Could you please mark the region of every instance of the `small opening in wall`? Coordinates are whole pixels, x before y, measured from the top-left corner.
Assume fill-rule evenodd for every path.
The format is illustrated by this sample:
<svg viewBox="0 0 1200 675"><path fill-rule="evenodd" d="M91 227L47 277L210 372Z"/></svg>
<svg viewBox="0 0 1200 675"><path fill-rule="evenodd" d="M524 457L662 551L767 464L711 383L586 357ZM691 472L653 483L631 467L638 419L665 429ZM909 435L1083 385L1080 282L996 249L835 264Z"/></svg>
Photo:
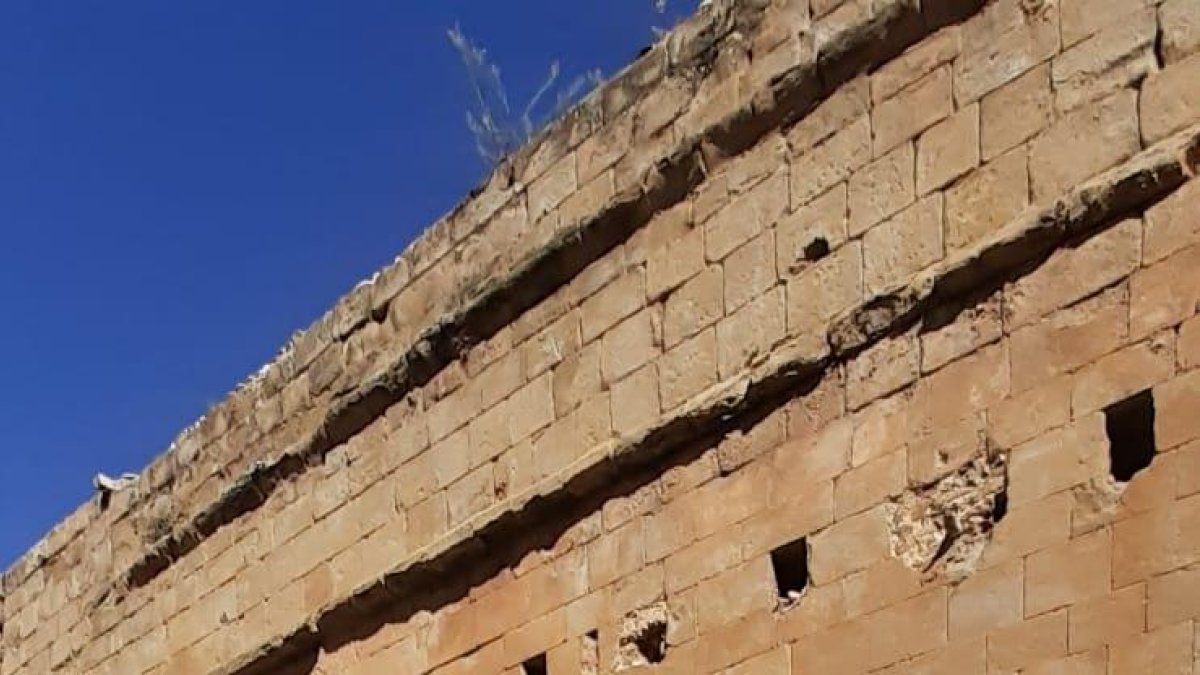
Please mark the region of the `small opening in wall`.
<svg viewBox="0 0 1200 675"><path fill-rule="evenodd" d="M830 246L827 240L823 237L818 237L804 247L804 253L805 259L809 261L817 261L827 256L830 252Z"/></svg>
<svg viewBox="0 0 1200 675"><path fill-rule="evenodd" d="M634 643L638 652L648 664L655 664L660 663L666 658L666 646L667 625L665 621L652 621L634 636Z"/></svg>
<svg viewBox="0 0 1200 675"><path fill-rule="evenodd" d="M600 671L599 648L599 638L598 631L592 630L580 638L580 651L581 655L580 670L580 675L599 675Z"/></svg>
<svg viewBox="0 0 1200 675"><path fill-rule="evenodd" d="M771 556L771 561L777 588L779 601L786 606L793 604L799 600L809 583L809 548L807 539L802 538L772 551Z"/></svg>
<svg viewBox="0 0 1200 675"><path fill-rule="evenodd" d="M1105 409L1106 430L1109 441L1110 469L1112 477L1119 482L1128 482L1139 472L1149 467L1154 458L1156 451L1154 432L1155 420L1155 410L1152 392L1147 390L1112 405Z"/></svg>
<svg viewBox="0 0 1200 675"><path fill-rule="evenodd" d="M633 668L661 663L666 657L669 613L665 603L660 603L628 613L623 619L617 647L617 654L612 668L613 672L621 672Z"/></svg>
<svg viewBox="0 0 1200 675"><path fill-rule="evenodd" d="M1008 510L1008 499L1006 491L1000 491L994 498L991 522L994 525L1000 523L1006 517Z"/></svg>
<svg viewBox="0 0 1200 675"><path fill-rule="evenodd" d="M548 671L547 658L545 654L540 654L524 662L521 667L521 675L547 675Z"/></svg>

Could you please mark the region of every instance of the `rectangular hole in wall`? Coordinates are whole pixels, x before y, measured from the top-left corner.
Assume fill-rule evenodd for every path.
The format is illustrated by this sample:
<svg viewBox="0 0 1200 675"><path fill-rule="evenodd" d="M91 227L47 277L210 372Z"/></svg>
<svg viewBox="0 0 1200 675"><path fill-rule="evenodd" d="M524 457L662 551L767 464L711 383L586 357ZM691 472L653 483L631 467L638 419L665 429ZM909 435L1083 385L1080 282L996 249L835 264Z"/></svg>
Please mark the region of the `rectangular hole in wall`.
<svg viewBox="0 0 1200 675"><path fill-rule="evenodd" d="M598 631L592 630L580 638L580 652L581 656L580 671L581 675L599 675L600 671L599 640Z"/></svg>
<svg viewBox="0 0 1200 675"><path fill-rule="evenodd" d="M1146 390L1108 407L1104 410L1106 430L1109 442L1110 470L1113 478L1120 482L1128 482L1139 472L1149 467L1156 453L1156 446L1154 434L1155 420L1155 410L1152 391Z"/></svg>
<svg viewBox="0 0 1200 675"><path fill-rule="evenodd" d="M788 604L796 602L807 588L810 580L809 575L809 546L806 538L802 538L776 549L771 554L771 561L777 588L778 597L781 603Z"/></svg>
<svg viewBox="0 0 1200 675"><path fill-rule="evenodd" d="M547 675L548 671L547 660L547 656L543 653L524 662L521 666L521 671L522 675Z"/></svg>

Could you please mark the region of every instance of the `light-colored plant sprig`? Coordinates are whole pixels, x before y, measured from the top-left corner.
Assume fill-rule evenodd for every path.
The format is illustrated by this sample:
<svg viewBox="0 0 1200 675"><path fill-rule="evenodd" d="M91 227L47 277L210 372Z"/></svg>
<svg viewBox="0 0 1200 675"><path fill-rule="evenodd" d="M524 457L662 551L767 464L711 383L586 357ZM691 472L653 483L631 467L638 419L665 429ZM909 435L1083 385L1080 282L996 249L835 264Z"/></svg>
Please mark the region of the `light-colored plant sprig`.
<svg viewBox="0 0 1200 675"><path fill-rule="evenodd" d="M602 82L600 70L593 70L572 80L565 88L558 85L561 69L558 60L551 63L547 77L541 86L519 113L513 113L499 67L489 61L486 51L470 41L458 25L448 31L449 40L461 58L466 69L472 96L472 104L466 115L468 127L474 138L477 152L485 162L495 165L524 145L545 125L564 114L587 90ZM546 98L554 96L554 104L546 113L538 114Z"/></svg>

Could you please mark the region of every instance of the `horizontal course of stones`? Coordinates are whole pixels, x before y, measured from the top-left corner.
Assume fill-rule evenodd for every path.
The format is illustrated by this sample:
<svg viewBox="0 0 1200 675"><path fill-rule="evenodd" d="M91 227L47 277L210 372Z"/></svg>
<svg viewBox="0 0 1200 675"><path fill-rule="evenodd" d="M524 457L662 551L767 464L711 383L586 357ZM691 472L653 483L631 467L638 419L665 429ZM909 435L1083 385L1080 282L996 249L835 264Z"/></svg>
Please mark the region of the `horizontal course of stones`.
<svg viewBox="0 0 1200 675"><path fill-rule="evenodd" d="M419 350L389 361L387 345L355 352L381 358L373 367L329 388L339 390L341 403L333 405L311 440L290 447L282 456L267 452L257 456L258 466L208 483L221 488L214 501L199 500L200 514L184 519L185 527L123 578L137 588L167 571L167 563L207 544L207 537L228 536L221 528L267 502L273 492L286 488L289 481L321 464L321 458L364 429L416 385L451 388L440 368L464 353L464 376L474 376L496 361L486 353L509 320L545 300L537 294L522 297L518 279L557 280L551 286L573 278L593 260L602 258L672 204L699 186L706 176L745 166L722 158L739 154L765 135L808 110L859 69L881 61L942 25L936 21L913 21L915 6L899 2L894 13L883 12L873 22L853 23L841 35L850 37L822 53L824 61L809 56L800 68L783 68L795 76L767 80L772 96L718 118L701 140L692 140L670 148L665 161L645 175L638 188L582 224L582 238L551 236L544 257L521 267L515 277L497 280L482 292L483 300L439 323ZM1039 219L1037 227L1022 226L1012 241L997 240L970 264L894 293L883 284L871 290L875 299L823 339L799 352L785 348L772 353L769 367L759 363L751 375L729 380L715 400L728 401L732 411L775 387L787 388L820 372L823 362L851 354L921 312L933 298L950 297L979 283L981 270L1001 272L1070 236L1097 226L1097 220L1150 199L1183 180L1175 155L1158 151L1126 168L1138 169L1093 193L1062 202L1074 208ZM522 506L532 494L561 494L564 483L573 491L578 483L569 469L562 476L517 494L512 500L482 513L426 547L401 568L423 569L422 564L454 550L454 543L501 512L535 512ZM609 443L614 456L638 455L669 447L680 432L665 427ZM20 611L38 591L17 581L10 606ZM377 309L355 324L352 331L380 325ZM143 605L135 599L111 614L113 622ZM684 428L696 424L686 406L674 416ZM130 504L114 503L104 517L122 518ZM318 614L327 618L345 610L336 599ZM1182 141L1170 150L1182 152L1189 144ZM794 354L804 352L811 356L797 361ZM785 375L765 375L774 368ZM368 595L373 585L359 589ZM1144 160L1158 168L1147 170ZM472 373L472 363L483 364Z"/></svg>

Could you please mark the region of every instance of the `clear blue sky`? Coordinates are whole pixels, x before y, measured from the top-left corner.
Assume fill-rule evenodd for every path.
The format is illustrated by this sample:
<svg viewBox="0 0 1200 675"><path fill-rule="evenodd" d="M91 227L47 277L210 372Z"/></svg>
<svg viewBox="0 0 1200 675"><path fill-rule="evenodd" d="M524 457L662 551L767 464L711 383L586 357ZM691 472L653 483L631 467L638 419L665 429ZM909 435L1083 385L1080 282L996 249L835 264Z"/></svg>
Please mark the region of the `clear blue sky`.
<svg viewBox="0 0 1200 675"><path fill-rule="evenodd" d="M456 21L499 62L516 99L535 90L554 56L570 76L595 67L613 74L652 39L650 26L664 23L647 0L353 0L119 0L5 0L0 6L0 350L0 570L88 497L93 474L139 470L212 403L268 359L294 330L307 325L354 283L389 261L421 230L454 205L485 174L464 124L467 93L462 68L444 34Z"/></svg>

